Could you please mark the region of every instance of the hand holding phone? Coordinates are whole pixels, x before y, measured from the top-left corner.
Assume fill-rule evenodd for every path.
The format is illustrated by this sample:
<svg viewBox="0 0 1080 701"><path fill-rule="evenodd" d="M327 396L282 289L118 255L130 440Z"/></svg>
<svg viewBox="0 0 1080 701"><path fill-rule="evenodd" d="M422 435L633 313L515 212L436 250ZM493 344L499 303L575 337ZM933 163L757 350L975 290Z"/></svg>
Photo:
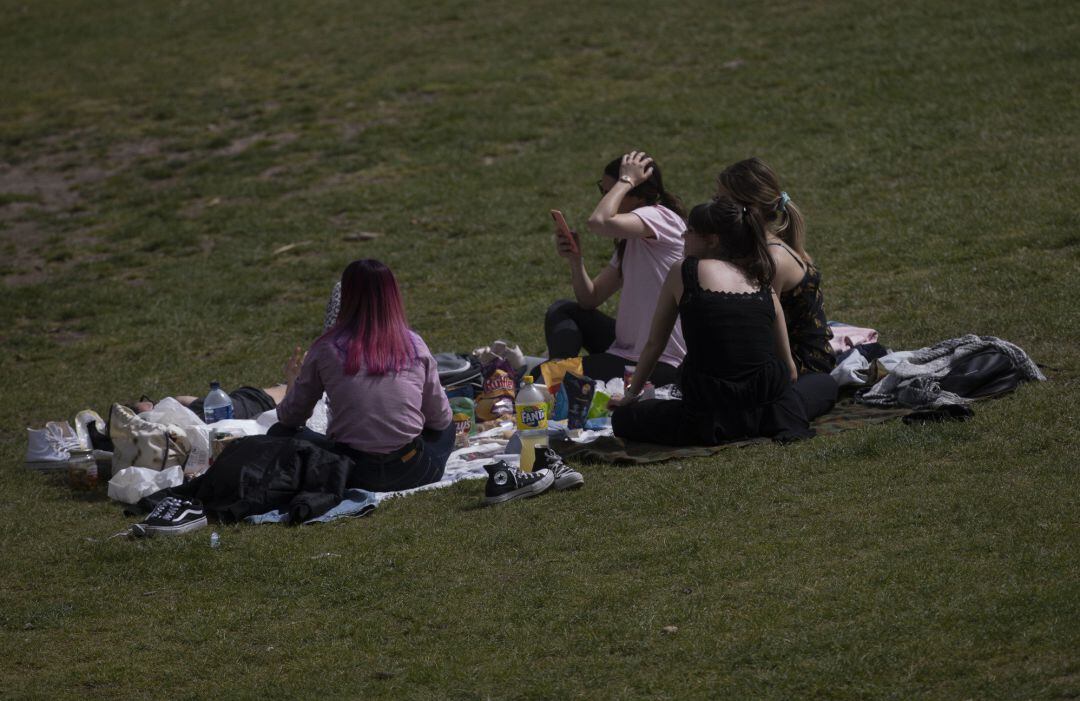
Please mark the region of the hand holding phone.
<svg viewBox="0 0 1080 701"><path fill-rule="evenodd" d="M575 255L580 255L580 249L577 242L575 234L569 228L561 211L552 209L550 213L556 225L558 235L562 237L567 243L571 252Z"/></svg>

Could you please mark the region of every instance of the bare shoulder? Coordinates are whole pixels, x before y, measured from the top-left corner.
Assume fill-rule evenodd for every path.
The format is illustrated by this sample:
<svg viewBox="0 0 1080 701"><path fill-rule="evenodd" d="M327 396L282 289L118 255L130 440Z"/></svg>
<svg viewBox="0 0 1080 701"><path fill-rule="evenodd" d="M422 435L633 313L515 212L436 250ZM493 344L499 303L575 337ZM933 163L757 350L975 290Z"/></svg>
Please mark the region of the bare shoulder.
<svg viewBox="0 0 1080 701"><path fill-rule="evenodd" d="M720 292L741 293L757 292L758 288L755 284L748 280L741 270L731 263L715 259L703 259L699 262L698 271L698 282L703 289Z"/></svg>
<svg viewBox="0 0 1080 701"><path fill-rule="evenodd" d="M774 263L776 272L776 280L784 291L792 288L800 282L804 275L804 270L797 260L797 254L785 244L769 242L768 251Z"/></svg>

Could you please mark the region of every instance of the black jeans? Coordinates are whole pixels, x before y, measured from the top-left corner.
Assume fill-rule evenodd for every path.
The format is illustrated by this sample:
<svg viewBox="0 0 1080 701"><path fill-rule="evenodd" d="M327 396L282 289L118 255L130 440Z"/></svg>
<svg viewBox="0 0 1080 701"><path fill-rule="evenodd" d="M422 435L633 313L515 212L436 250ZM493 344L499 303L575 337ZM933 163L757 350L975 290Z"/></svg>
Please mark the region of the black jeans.
<svg viewBox="0 0 1080 701"><path fill-rule="evenodd" d="M374 492L384 492L405 490L436 482L442 479L449 454L453 451L455 435L454 423L441 430L425 429L410 445L390 456L379 456L356 450L345 444L331 441L324 435L305 428L298 432L297 436L351 459L354 463L346 483L346 488L358 488ZM269 433L278 433L289 430L276 423Z"/></svg>
<svg viewBox="0 0 1080 701"><path fill-rule="evenodd" d="M606 381L618 377L622 379L626 365L636 366L636 362L606 352L615 340L615 319L595 309L586 309L576 302L569 300L558 300L548 308L545 318L545 334L549 357L553 359L572 358L581 355L583 349L589 353L583 357L583 371L589 378ZM657 387L677 382L677 368L667 363L658 362L649 378ZM539 377L538 370L534 370L534 376Z"/></svg>

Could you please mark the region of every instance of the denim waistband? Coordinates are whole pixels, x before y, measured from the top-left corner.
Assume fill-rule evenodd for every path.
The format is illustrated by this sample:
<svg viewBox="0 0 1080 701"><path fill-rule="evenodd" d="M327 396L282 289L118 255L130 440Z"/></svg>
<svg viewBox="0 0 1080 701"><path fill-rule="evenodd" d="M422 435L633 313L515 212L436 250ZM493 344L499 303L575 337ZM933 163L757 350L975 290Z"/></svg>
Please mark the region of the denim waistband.
<svg viewBox="0 0 1080 701"><path fill-rule="evenodd" d="M377 453L361 451L342 443L338 443L339 448L359 463L378 464L385 464L395 462L407 462L413 458L422 451L423 445L422 437L418 436L400 448L388 453Z"/></svg>

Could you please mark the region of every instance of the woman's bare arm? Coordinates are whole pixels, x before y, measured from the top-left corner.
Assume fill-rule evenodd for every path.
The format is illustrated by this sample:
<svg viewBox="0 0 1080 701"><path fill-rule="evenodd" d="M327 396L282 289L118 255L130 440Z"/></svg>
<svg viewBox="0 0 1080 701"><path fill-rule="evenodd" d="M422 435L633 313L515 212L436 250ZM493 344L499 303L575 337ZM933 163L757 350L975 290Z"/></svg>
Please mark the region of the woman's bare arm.
<svg viewBox="0 0 1080 701"><path fill-rule="evenodd" d="M771 294L775 313L774 324L774 335L777 355L784 363L788 370L791 381L795 382L798 378L798 372L791 353L789 339L786 328L786 319L776 291L772 289Z"/></svg>

